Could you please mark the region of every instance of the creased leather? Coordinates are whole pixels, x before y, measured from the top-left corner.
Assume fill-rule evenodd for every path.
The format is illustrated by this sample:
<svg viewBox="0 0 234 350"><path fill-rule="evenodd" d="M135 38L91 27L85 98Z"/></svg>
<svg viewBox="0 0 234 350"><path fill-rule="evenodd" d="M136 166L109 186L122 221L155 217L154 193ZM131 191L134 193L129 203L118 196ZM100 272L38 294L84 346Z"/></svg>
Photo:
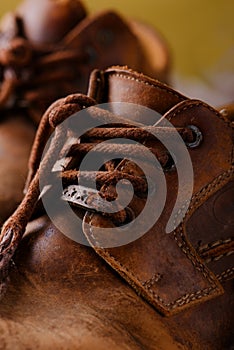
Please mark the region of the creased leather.
<svg viewBox="0 0 234 350"><path fill-rule="evenodd" d="M162 218L158 227L130 246L130 251L123 247L121 251L114 251L115 258L124 263L123 268L130 267L127 282L123 279L115 265L108 266L105 257L101 259L92 248L74 242L63 235L46 216L29 223L27 231L12 262L10 287L0 305L0 342L8 349L43 348L60 349L91 349L162 350L175 349L210 350L231 349L233 345L233 285L229 271L223 271L230 266L232 256L226 256L219 260L205 263L196 240L204 239L204 245L212 243L205 240L207 234L196 227L194 232L188 229L192 222L193 217L198 211L205 212L210 202L232 186L233 176L231 169L233 151L232 130L229 122L206 104L183 97L166 107L166 96L163 100L163 109L174 124L198 123L203 132L203 140L198 149L189 150L195 167L196 180L194 191L193 205L180 230L173 235L164 237L163 228L175 200L177 185L173 171L167 174L167 184L170 191ZM143 278L147 291L151 288L163 294L163 298L174 299L185 288L206 286L211 285L220 287L219 281L225 293L208 301L204 295L193 308L189 299L184 298L181 303L189 301L189 307L177 306L182 311L165 318L143 298L133 290L135 279L131 279L133 273ZM96 72L93 76L98 77L99 81L92 81L90 92L102 103L102 96L108 96L108 80L105 76L105 72ZM92 220L93 224L103 227L111 227L114 222L106 220L100 215L87 212L85 218ZM142 95L136 101L138 81L133 90L135 103L141 103ZM76 233L83 236L82 224L76 226ZM151 80L154 86L160 86L167 90L165 86ZM125 170L129 172L131 165L125 161ZM148 90L149 104L154 100ZM144 201L137 199L139 210ZM161 313L169 313L164 304ZM159 244L147 244L147 236L149 240ZM175 236L183 252L175 244ZM186 279L179 280L182 274L186 274ZM134 72L140 81L143 77ZM60 219L67 221L61 212ZM215 240L220 236L217 229ZM165 252L171 254L166 260ZM147 106L147 96L143 97ZM193 259L187 255L193 253ZM133 72L126 72L130 77ZM126 99L124 92L121 98ZM126 92L124 85L128 80L121 87ZM138 172L133 166L131 170ZM204 247L203 254L208 251ZM200 236L196 237L198 229ZM111 98L115 101L113 93ZM133 250L136 254L131 256ZM191 276L195 279L193 284Z"/></svg>
<svg viewBox="0 0 234 350"><path fill-rule="evenodd" d="M44 0L40 1L25 0L14 13L8 14L1 22L1 35L0 42L1 52L7 51L11 46L11 42L15 39L28 41L28 45L32 48L32 60L24 67L13 67L9 75L8 64L6 70L6 76L13 75L18 77L19 81L8 97L1 96L1 90L5 87L3 80L3 67L1 66L0 100L1 118L8 117L10 109L12 115L17 114L23 115L37 123L48 106L58 98L79 90L86 93L90 72L95 68L105 68L112 64L123 64L127 63L132 67L167 81L169 76L169 55L166 44L152 28L146 25L141 27L138 23L125 19L120 15L111 11L106 11L88 17L83 3L75 0L57 1ZM20 165L20 157L17 161L18 167L15 171L15 163L3 148L9 148L7 144L17 142L17 135L9 133L9 140L3 135L4 143L2 152L4 165L3 174L11 172L7 180L3 181L0 192L2 205L0 218L1 224L10 215L22 198L22 189L24 184L27 159L32 142L33 134L33 127L29 124L25 139L22 144L22 153L25 148L25 154ZM44 70L37 67L38 61L41 57L36 50L45 46L52 53L57 51L63 54L69 51L79 52L87 55L86 61L71 65L63 60L50 65ZM151 55L143 48L144 36L146 41L152 40L155 58L160 51L160 57L156 58L157 66L151 64ZM59 79L60 74L72 76L72 80ZM15 177L20 168L20 176ZM46 77L55 76L55 80ZM16 23L21 23L18 29ZM27 148L23 146L28 142ZM5 128L2 124L1 131ZM39 79L44 75L41 82ZM17 111L13 111L13 106Z"/></svg>
<svg viewBox="0 0 234 350"><path fill-rule="evenodd" d="M177 195L176 174L166 174L168 195L164 211L160 219L152 229L141 238L134 242L122 247L106 249L97 246L95 231L95 226L101 226L104 219L90 213L87 220L90 224L85 226L85 234L91 245L100 256L110 265L140 294L165 315L172 315L196 303L200 303L223 293L223 289L217 278L206 265L192 245L193 240L189 240L187 233L187 226L192 213L199 207L214 193L233 177L232 157L233 143L232 138L233 132L227 121L223 119L219 113L201 101L191 100L175 92L163 84L126 69L117 67L103 72L102 83L100 85L101 93L98 90L98 85L94 86L93 80L98 73L94 72L91 81L90 91L93 93L92 98L98 97L100 102L125 102L138 103L151 108L161 113L165 113L166 118L175 126L197 125L204 135L204 140L198 149L190 151L194 172L194 188L192 201L184 220L174 232L169 235L165 233L165 227ZM158 280L154 278L158 275L163 276Z"/></svg>

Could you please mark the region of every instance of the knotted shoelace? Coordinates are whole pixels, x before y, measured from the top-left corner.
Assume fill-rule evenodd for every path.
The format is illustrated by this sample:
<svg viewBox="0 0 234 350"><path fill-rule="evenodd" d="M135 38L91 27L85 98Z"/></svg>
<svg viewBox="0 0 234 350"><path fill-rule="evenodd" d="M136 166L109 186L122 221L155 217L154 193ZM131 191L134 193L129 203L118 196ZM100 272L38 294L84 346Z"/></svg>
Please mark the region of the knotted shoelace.
<svg viewBox="0 0 234 350"><path fill-rule="evenodd" d="M41 115L51 103L58 98L58 90L61 96L66 95L74 90L74 80L75 76L74 72L70 67L76 67L86 62L88 58L87 54L81 52L77 49L71 49L62 43L54 45L35 45L26 38L24 36L22 32L22 23L16 15L13 22L15 27L12 30L13 34L1 32L0 35L0 97L0 110L9 108L14 106L26 108L29 113L29 117L38 124Z"/></svg>
<svg viewBox="0 0 234 350"><path fill-rule="evenodd" d="M121 147L123 156L131 156L141 157L146 161L147 154L144 153L144 147L125 144L115 144L101 145L100 141L116 138L132 139L142 143L150 141L154 138L155 144L150 148L151 152L155 155L163 168L167 167L170 157L164 148L160 147L159 142L150 132L153 129L160 133L165 133L169 135L174 132L178 132L186 143L190 143L194 141L194 135L192 130L188 127L174 128L155 126L146 126L140 123L135 123L98 107L95 100L82 94L73 94L52 104L42 118L35 139L29 162L29 171L26 188L27 188L26 194L23 200L15 212L3 226L0 238L0 268L1 294L5 289L8 276L10 263L25 231L27 225L31 217L40 196L39 177L44 176L46 181L46 174L52 171L54 164L66 154L66 157L77 160L81 160L90 150L98 144L100 144L98 151L105 154L109 153L118 155ZM102 197L106 200L112 200L115 195L113 188L119 180L126 179L131 182L137 195L141 196L147 193L147 183L144 176L137 175L121 171L121 168L116 168L117 164L125 159L120 159L116 165L116 160L106 162L104 167L98 171L81 171L75 166L64 167L63 171L59 172L58 176L62 179L65 186L76 183L81 177L89 179L95 178L99 190ZM69 137L70 133L69 129L65 129L61 124L72 115L88 107L90 117L102 123L106 127L96 127L88 131L77 141L70 147L68 152L64 150L64 146ZM54 132L49 146L42 160L41 158L47 142L52 132ZM126 216L123 210L117 218L123 221Z"/></svg>

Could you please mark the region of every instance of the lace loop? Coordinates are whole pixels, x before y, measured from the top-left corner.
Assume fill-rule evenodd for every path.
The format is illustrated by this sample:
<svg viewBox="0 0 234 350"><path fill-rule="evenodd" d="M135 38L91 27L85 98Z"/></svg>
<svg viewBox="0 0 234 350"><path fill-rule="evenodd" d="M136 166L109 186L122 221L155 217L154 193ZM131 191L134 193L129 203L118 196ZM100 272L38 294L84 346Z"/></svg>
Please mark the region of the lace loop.
<svg viewBox="0 0 234 350"><path fill-rule="evenodd" d="M11 27L6 30L6 32L1 32L0 41L0 69L1 73L0 96L0 109L8 108L9 105L14 104L14 106L26 108L29 116L34 122L38 123L42 114L51 103L57 99L59 94L64 95L71 91L71 86L74 82L76 74L71 70L71 66L76 67L83 64L88 56L78 48L71 48L67 45L62 43L54 45L35 45L23 36L22 24L16 16L11 16Z"/></svg>
<svg viewBox="0 0 234 350"><path fill-rule="evenodd" d="M26 39L20 38L17 37L12 40L6 48L2 48L0 51L0 64L3 66L19 67L23 67L27 66L30 62L32 58L33 52L32 53L33 50L30 44Z"/></svg>
<svg viewBox="0 0 234 350"><path fill-rule="evenodd" d="M115 136L132 137L140 141L153 152L158 159L162 166L168 164L168 154L156 139L153 143L150 133L150 128L140 123L135 123L96 106L96 101L82 94L73 94L56 102L47 110L42 119L38 129L32 150L29 163L29 174L27 184L27 191L23 200L15 212L3 227L0 237L0 276L3 284L6 280L11 260L16 250L24 232L27 224L40 197L39 180L40 176L40 185L47 185L47 176L53 169L57 161L63 157L70 158L77 161L67 165L59 175L64 185L75 185L81 178L84 183L96 180L101 198L110 202L116 198L116 186L118 182L126 180L126 186L130 182L134 190L134 195L143 199L148 189L148 185L143 173L137 169L130 171L132 161L129 162L129 167L124 166L124 160L119 159L118 155L121 147L122 158L133 156L140 157L147 163L147 156L141 146L133 147L127 143L117 144L103 144L99 142L109 137ZM77 141L74 137L74 144L68 152L63 149L72 130L65 128L61 123L77 112L89 106L88 113L91 118L95 118L101 123L106 124L104 128L96 128L88 132ZM80 171L75 167L77 162L97 144L101 153L109 152L116 155L115 159L107 161L99 171ZM101 213L101 215L108 216L117 225L122 225L129 217L128 208L111 213ZM186 141L191 137L191 128L175 128ZM162 128L155 126L158 133L164 133L169 135L176 130L166 127ZM102 201L98 202L96 196L87 198L86 204L99 205L103 205ZM47 150L42 160L41 159L45 146L54 129L54 133Z"/></svg>

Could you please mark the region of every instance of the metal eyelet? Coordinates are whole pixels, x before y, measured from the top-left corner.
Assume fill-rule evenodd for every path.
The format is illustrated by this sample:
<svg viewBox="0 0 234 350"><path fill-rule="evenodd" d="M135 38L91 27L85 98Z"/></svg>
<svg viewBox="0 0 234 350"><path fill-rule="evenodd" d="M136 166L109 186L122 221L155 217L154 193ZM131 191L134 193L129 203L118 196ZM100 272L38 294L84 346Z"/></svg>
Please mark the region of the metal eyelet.
<svg viewBox="0 0 234 350"><path fill-rule="evenodd" d="M194 137L194 141L190 142L186 142L186 146L190 148L194 148L198 147L201 143L203 139L203 137L202 133L198 127L193 125L189 125L188 127L191 131L192 130Z"/></svg>

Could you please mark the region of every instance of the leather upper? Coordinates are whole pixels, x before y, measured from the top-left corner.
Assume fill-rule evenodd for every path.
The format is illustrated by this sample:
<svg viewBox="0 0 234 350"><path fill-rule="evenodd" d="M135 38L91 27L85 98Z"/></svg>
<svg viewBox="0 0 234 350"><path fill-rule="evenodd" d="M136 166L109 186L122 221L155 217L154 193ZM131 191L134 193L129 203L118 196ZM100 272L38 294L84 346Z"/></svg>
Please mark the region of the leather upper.
<svg viewBox="0 0 234 350"><path fill-rule="evenodd" d="M170 64L168 48L161 36L149 26L126 19L117 13L107 10L97 14L88 16L82 3L78 0L54 1L45 0L41 1L28 0L23 2L17 11L6 16L1 22L0 55L0 67L2 65L0 99L0 108L4 109L14 106L26 108L32 118L38 123L42 115L52 102L59 98L75 92L86 92L90 73L95 68L104 69L113 64L128 65L132 68L158 78L164 81L168 81Z"/></svg>
<svg viewBox="0 0 234 350"><path fill-rule="evenodd" d="M193 196L188 210L182 223L169 235L165 233L165 226L175 202L178 188L176 172L166 173L167 189L167 201L162 215L154 227L141 238L134 242L122 247L106 249L97 246L98 233L95 237L95 226L102 226L104 219L97 215L91 213L85 233L89 241L99 255L126 279L133 288L164 314L171 315L195 303L199 303L223 293L223 289L219 282L221 275L228 273L228 278L232 277L233 270L232 263L233 243L232 238L233 224L233 130L230 123L215 110L201 101L191 100L177 93L165 85L122 67L115 67L103 72L94 72L91 78L89 94L99 102L129 102L143 105L149 107L162 114L175 126L183 126L196 125L203 134L203 142L199 147L189 150L193 166L194 176L194 183ZM217 240L224 250L219 254L213 257L212 248ZM219 259L221 254L223 258L220 262L222 267L216 270L210 262ZM201 246L205 246L211 257L209 262L201 252ZM222 200L226 204L225 210L222 206ZM224 263L225 257L229 259L229 263ZM208 211L212 213L212 217L207 215ZM118 104L115 112L118 113ZM219 204L217 198L221 198Z"/></svg>
<svg viewBox="0 0 234 350"><path fill-rule="evenodd" d="M73 237L68 238L46 215L28 224L27 231L11 261L9 286L0 306L1 322L1 340L9 346L17 344L20 349L33 344L43 349L45 342L53 347L62 347L91 349L96 346L101 349L112 346L118 349L211 349L229 349L233 343L232 332L232 269L232 241L230 236L232 232L233 174L233 126L228 119L209 106L199 101L190 100L163 84L123 67L115 67L105 71L95 72L91 78L89 96L96 98L97 102L122 101L148 106L161 113L180 129L187 129L189 125L197 126L202 134L201 142L191 149L186 142L194 170L193 197L182 223L170 234L165 234L165 226L172 212L178 190L178 181L174 167L166 172L167 198L162 215L155 225L142 237L127 245L116 248L104 249L96 242L101 238L105 228L116 227L114 217L92 212L88 208L89 201L83 209L73 208L82 220L75 224ZM31 191L36 182L35 173L40 163L40 156L32 169L33 179L23 202L4 228L2 250L13 239L19 241L21 237L11 235L29 222L33 204L37 200L41 191ZM52 125L78 111L87 104L95 105L94 99L79 95L70 96L54 104L46 115ZM75 164L88 142L94 142L83 135L73 155L62 170L61 176L68 171L77 171ZM135 179L142 177L142 171L131 162L125 159L117 167L127 178L131 173ZM130 205L135 214L143 208L145 199L144 193L136 192ZM65 134L59 140L51 155L49 170L57 163L59 148L67 139ZM148 115L133 113L132 118L140 125L151 125L155 121ZM109 114L109 122L120 121L121 107L116 103L113 114ZM159 142L141 138L145 146L149 146L155 155L159 147ZM65 226L71 228L72 224L65 211L59 211L58 218ZM55 189L52 193L52 207L56 208L61 196ZM77 243L77 236L88 240L91 247ZM1 254L1 268L7 260L7 255ZM100 114L105 113L96 106L91 110ZM105 133L105 140L112 129L107 127ZM7 253L11 253L16 246L10 245ZM106 191L114 189L106 182ZM44 129L45 140L50 130ZM78 179L72 175L72 182ZM71 136L69 129L67 136Z"/></svg>

